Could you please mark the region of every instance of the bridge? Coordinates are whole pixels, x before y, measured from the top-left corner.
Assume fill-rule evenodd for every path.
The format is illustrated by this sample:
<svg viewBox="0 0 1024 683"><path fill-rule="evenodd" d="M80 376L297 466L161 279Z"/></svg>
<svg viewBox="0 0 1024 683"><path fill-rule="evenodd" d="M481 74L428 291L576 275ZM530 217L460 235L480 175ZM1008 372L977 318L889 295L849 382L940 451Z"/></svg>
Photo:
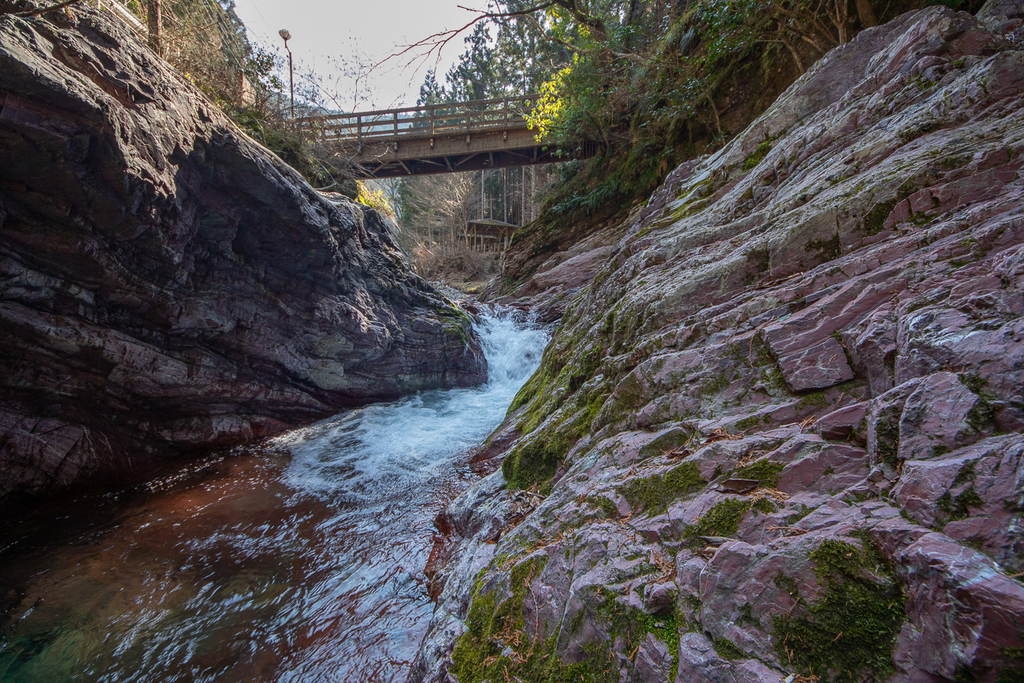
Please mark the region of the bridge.
<svg viewBox="0 0 1024 683"><path fill-rule="evenodd" d="M537 140L536 133L527 126L526 115L536 103L538 95L475 101L299 118L294 121L311 141L315 140L332 148L369 178L389 178L539 164L593 155L595 149L585 148L582 153L560 154L555 145Z"/></svg>

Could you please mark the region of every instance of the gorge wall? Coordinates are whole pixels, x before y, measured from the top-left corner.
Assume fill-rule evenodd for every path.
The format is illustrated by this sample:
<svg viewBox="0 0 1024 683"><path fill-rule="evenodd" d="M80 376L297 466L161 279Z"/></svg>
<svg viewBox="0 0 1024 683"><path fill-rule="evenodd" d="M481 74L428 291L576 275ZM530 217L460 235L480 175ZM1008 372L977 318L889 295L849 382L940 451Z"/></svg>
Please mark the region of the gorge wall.
<svg viewBox="0 0 1024 683"><path fill-rule="evenodd" d="M1024 59L1021 2L989 3L978 17L935 6L867 31L824 57L753 124L718 152L683 164L628 222L552 258L531 277L523 303L561 302L563 317L540 369L518 396L507 419L476 457L481 467L502 464L455 502L438 521L449 534L430 567L439 604L416 665L416 681L863 681L1024 681L1024 141Z"/></svg>
<svg viewBox="0 0 1024 683"><path fill-rule="evenodd" d="M381 216L342 197L321 195L275 156L239 132L221 112L114 19L82 5L36 17L0 16L0 500L12 493L50 493L83 481L142 476L158 459L209 446L232 444L335 413L340 408L428 388L472 385L486 380L486 365L467 316L411 272Z"/></svg>

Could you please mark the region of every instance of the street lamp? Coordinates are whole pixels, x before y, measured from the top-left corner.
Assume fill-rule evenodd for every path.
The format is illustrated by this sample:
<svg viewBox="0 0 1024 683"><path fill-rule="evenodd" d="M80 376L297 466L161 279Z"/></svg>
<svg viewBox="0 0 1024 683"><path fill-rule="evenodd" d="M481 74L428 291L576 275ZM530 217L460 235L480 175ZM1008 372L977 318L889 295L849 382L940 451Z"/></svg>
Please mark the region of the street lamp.
<svg viewBox="0 0 1024 683"><path fill-rule="evenodd" d="M289 30L281 29L278 34L283 38L286 50L288 51L289 60L290 82L291 108L291 117L294 119L295 114L294 109L294 87L293 66L292 53L288 45L288 41L291 37Z"/></svg>

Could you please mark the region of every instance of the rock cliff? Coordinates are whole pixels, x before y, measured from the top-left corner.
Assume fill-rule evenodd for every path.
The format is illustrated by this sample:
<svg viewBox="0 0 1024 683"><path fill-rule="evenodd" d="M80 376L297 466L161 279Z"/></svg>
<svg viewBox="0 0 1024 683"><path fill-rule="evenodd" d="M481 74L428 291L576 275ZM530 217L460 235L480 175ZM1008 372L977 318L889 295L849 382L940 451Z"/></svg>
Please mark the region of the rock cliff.
<svg viewBox="0 0 1024 683"><path fill-rule="evenodd" d="M479 456L502 463L453 504L439 520L452 545L436 548L433 582L440 598L413 680L702 681L1024 681L1024 177L1024 72L1020 3L1007 0L975 17L936 6L866 31L822 59L753 124L716 154L681 165L632 220L544 267L532 291L573 292L541 368L518 396L507 420Z"/></svg>
<svg viewBox="0 0 1024 683"><path fill-rule="evenodd" d="M151 53L111 17L80 7L33 18L0 16L0 494L49 492L88 479L140 475L158 459L196 448L235 443L335 413L340 408L428 388L472 385L486 380L486 365L467 316L412 273L381 216L340 197L317 194L297 173L239 131L187 81Z"/></svg>

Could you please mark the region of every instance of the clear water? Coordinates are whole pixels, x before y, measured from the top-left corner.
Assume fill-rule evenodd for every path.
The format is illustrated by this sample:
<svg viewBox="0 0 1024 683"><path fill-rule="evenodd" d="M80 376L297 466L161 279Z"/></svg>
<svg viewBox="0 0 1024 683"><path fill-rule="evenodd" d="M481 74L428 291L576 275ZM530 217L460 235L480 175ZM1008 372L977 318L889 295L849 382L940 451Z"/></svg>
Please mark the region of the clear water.
<svg viewBox="0 0 1024 683"><path fill-rule="evenodd" d="M433 544L435 515L470 481L464 455L499 424L516 391L535 370L547 339L546 332L504 317L486 317L478 328L490 366L490 382L478 388L428 392L396 402L355 410L277 438L264 448L208 458L136 490L55 504L24 519L8 520L0 537L0 681L404 681L432 611L422 570Z"/></svg>

